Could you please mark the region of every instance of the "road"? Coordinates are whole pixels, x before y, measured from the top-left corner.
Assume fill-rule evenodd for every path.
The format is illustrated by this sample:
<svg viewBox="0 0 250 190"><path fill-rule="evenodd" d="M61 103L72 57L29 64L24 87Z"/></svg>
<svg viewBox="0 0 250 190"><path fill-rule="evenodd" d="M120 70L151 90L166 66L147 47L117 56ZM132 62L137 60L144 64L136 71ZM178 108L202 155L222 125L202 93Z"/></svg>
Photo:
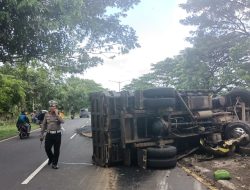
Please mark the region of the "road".
<svg viewBox="0 0 250 190"><path fill-rule="evenodd" d="M67 120L63 126L64 130L62 139L61 152L59 160L59 169L55 170L46 164L47 160L44 149L44 144L40 148L39 131L32 132L29 139L21 140L17 137L2 141L0 141L0 179L1 189L8 190L58 190L56 189L65 190L124 190L153 190L203 190L207 189L205 186L189 175L188 175L181 169L177 167L170 170L146 170L136 167L126 167L120 166L108 168L104 168L93 165L91 160L92 152L92 139L76 134L76 130L85 125L89 125L90 120L86 118L79 119Z"/></svg>

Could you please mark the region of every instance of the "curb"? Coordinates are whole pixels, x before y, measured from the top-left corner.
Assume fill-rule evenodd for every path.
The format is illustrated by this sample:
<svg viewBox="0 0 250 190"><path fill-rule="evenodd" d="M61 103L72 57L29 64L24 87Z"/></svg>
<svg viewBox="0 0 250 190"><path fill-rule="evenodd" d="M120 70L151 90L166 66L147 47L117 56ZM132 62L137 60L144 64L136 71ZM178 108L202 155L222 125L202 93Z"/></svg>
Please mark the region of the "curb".
<svg viewBox="0 0 250 190"><path fill-rule="evenodd" d="M188 174L192 176L197 180L207 187L208 189L213 190L217 190L222 189L215 186L216 182L217 183L221 185L223 187L229 190L237 190L237 189L233 183L227 180L214 180L214 182L212 183L206 179L205 180L204 175L201 176L196 174L196 173L184 166L178 163L178 166L182 169Z"/></svg>
<svg viewBox="0 0 250 190"><path fill-rule="evenodd" d="M218 180L217 182L221 184L222 186L227 188L231 190L236 190L237 189L234 184L227 180Z"/></svg>
<svg viewBox="0 0 250 190"><path fill-rule="evenodd" d="M195 178L197 180L204 185L210 190L220 190L216 187L214 187L216 186L207 180L198 175L194 172L186 167L178 163L177 164L178 166L188 174Z"/></svg>

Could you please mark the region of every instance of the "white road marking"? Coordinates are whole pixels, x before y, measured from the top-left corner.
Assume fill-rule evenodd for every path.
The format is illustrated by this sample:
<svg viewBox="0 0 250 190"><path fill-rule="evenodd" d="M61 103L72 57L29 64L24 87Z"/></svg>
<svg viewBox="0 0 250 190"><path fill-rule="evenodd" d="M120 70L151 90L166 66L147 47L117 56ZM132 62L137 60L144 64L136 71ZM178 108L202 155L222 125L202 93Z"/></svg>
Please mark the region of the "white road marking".
<svg viewBox="0 0 250 190"><path fill-rule="evenodd" d="M76 136L76 133L75 133L69 138L72 139Z"/></svg>
<svg viewBox="0 0 250 190"><path fill-rule="evenodd" d="M2 142L13 139L14 138L18 137L19 136L14 136L9 138L8 138L0 141L1 142Z"/></svg>
<svg viewBox="0 0 250 190"><path fill-rule="evenodd" d="M36 177L34 176L40 172L38 171L41 171L44 166L47 165L48 161L48 159L43 162L45 163L43 163L31 174L30 174L28 178L24 180L21 184L28 184L32 179L32 178Z"/></svg>
<svg viewBox="0 0 250 190"><path fill-rule="evenodd" d="M70 163L64 162L60 162L61 164L72 165L94 165L91 163L83 163L85 162L81 163Z"/></svg>
<svg viewBox="0 0 250 190"><path fill-rule="evenodd" d="M157 186L159 190L168 190L169 188L168 179L167 179L170 175L170 170L167 170L167 171L163 173L163 177L161 178L160 179L157 183Z"/></svg>
<svg viewBox="0 0 250 190"><path fill-rule="evenodd" d="M83 128L87 127L89 123L84 124L86 125L81 126L81 128Z"/></svg>

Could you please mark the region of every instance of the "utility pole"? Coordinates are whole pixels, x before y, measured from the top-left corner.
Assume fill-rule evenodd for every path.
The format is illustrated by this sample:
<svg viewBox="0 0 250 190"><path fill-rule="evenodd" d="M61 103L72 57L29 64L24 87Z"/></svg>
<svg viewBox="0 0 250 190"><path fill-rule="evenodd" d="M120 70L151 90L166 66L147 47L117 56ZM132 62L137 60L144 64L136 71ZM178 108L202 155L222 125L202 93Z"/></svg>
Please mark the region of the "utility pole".
<svg viewBox="0 0 250 190"><path fill-rule="evenodd" d="M119 89L119 93L120 91L121 82L122 83L127 81L129 80L124 80L126 81L109 81L112 82L118 83Z"/></svg>

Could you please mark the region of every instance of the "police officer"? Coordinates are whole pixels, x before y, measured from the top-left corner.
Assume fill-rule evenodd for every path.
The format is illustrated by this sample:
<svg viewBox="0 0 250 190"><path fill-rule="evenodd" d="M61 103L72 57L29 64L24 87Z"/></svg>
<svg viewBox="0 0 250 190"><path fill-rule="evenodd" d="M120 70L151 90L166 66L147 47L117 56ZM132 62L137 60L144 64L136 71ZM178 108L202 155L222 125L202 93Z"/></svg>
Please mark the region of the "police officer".
<svg viewBox="0 0 250 190"><path fill-rule="evenodd" d="M62 133L61 129L61 125L64 121L63 120L59 114L57 108L57 102L52 100L48 102L50 106L50 110L49 112L45 114L44 119L42 123L40 141L43 141L45 130L47 131L45 138L45 150L49 160L48 165L52 164L52 168L54 169L58 169L58 161L60 152L61 138L61 133ZM54 152L52 152L52 147L54 148Z"/></svg>

